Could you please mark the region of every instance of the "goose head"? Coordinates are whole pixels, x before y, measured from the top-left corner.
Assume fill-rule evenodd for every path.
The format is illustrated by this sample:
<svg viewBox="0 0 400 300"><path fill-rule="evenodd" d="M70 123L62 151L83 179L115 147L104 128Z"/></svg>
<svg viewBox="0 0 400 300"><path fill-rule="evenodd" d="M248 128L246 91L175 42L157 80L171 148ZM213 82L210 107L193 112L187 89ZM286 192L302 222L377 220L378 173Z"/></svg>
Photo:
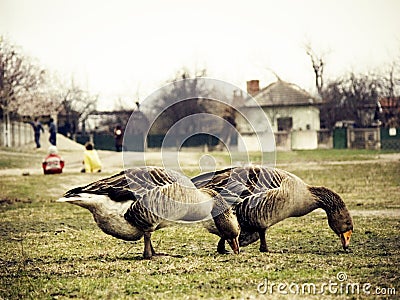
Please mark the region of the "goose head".
<svg viewBox="0 0 400 300"><path fill-rule="evenodd" d="M328 223L330 227L340 238L343 249L346 250L349 248L350 240L353 230L353 222L349 212L344 203L342 199L338 194L331 190L327 188L323 187L309 187L310 192L316 199L319 206L326 211L328 219Z"/></svg>
<svg viewBox="0 0 400 300"><path fill-rule="evenodd" d="M353 231L353 224L352 219L347 209L342 209L341 211L337 211L330 214L328 214L328 223L331 229L339 236L344 250L348 249L350 243L350 239Z"/></svg>
<svg viewBox="0 0 400 300"><path fill-rule="evenodd" d="M232 207L225 201L221 195L211 190L206 191L213 196L213 207L211 213L216 227L220 233L220 237L226 240L235 254L239 254L240 251L239 244L240 226L235 213Z"/></svg>

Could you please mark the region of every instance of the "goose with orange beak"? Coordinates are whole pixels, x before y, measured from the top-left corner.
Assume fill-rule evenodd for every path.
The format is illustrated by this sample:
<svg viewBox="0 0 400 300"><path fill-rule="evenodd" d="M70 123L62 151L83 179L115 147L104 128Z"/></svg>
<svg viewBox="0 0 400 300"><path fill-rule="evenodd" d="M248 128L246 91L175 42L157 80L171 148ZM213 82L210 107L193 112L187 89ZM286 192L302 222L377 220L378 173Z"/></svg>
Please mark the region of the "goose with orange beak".
<svg viewBox="0 0 400 300"><path fill-rule="evenodd" d="M267 252L266 233L268 228L289 217L301 217L320 207L326 212L329 226L340 238L344 251L349 248L350 240L353 230L353 222L349 212L343 200L337 193L326 187L309 185L295 175L283 170L262 166L248 166L246 167L234 167L200 175L191 179L197 188L207 188L218 192L235 210L241 229L239 240L240 247L249 245L260 239L260 252ZM225 241L222 237L218 243L217 252L225 253ZM208 227L209 232L218 234L218 230Z"/></svg>

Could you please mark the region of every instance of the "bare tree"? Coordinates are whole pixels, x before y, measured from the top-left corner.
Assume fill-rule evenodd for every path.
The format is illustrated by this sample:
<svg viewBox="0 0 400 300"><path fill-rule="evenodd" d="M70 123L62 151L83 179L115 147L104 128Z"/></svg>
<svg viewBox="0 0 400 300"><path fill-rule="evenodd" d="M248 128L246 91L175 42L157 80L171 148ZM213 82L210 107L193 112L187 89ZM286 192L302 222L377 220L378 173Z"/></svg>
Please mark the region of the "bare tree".
<svg viewBox="0 0 400 300"><path fill-rule="evenodd" d="M36 64L32 62L32 59L23 55L21 50L3 38L0 38L0 106L2 110L11 113L21 113L32 112L27 106L27 102L31 103L31 108L38 105L38 102L35 95L44 93L44 91L46 76L46 72Z"/></svg>
<svg viewBox="0 0 400 300"><path fill-rule="evenodd" d="M72 118L73 114L77 116L80 122L82 122L82 131L85 131L85 122L90 114L96 111L96 108L98 99L98 95L91 95L89 92L82 89L76 84L72 78L70 84L65 85L61 84L58 91L58 96L60 99L60 105L58 109L60 111L64 114L66 119L65 122L67 127L71 125Z"/></svg>
<svg viewBox="0 0 400 300"><path fill-rule="evenodd" d="M384 76L381 76L380 83L382 91L379 100L379 109L378 113L383 127L400 127L400 56L397 61L392 62L390 66L387 69Z"/></svg>
<svg viewBox="0 0 400 300"><path fill-rule="evenodd" d="M306 43L304 47L306 51L306 54L310 57L315 76L315 84L318 92L321 96L322 89L324 85L323 75L324 71L324 68L325 64L323 55L317 55L315 51L312 48L310 43Z"/></svg>
<svg viewBox="0 0 400 300"><path fill-rule="evenodd" d="M327 85L322 91L322 96L324 100L321 109L321 119L322 127L332 128L337 121L348 120L354 121L357 126L364 127L373 126L378 98L382 93L382 86L378 75L372 73L366 74L360 74L351 73L338 79L331 81Z"/></svg>
<svg viewBox="0 0 400 300"><path fill-rule="evenodd" d="M188 69L184 68L176 74L175 78L169 81L171 84L168 90L164 90L162 95L157 100L157 102L150 103L153 116L158 116L152 127L152 132L155 132L165 134L169 128L170 128L180 120L190 115L205 112L207 112L205 102L196 97L194 99L192 95L206 95L206 92L197 78L202 77L206 75L206 70L196 71L192 77ZM198 124L192 124L192 128L182 128L181 131L199 131Z"/></svg>
<svg viewBox="0 0 400 300"><path fill-rule="evenodd" d="M150 129L150 134L160 134L173 133L176 140L177 147L181 137L188 137L199 134L208 134L211 136L218 136L219 143L215 149L224 149L223 145L229 144L232 138L234 132L236 112L230 105L218 100L221 99L226 99L226 95L220 95L221 91L216 88L211 88L200 78L206 76L206 70L202 69L191 73L188 69L183 68L170 83L171 83L153 103L146 103L147 109L151 108L153 116L157 116ZM195 119L185 119L187 117L195 115ZM234 96L232 92L231 99L234 102ZM208 144L213 138L210 137Z"/></svg>
<svg viewBox="0 0 400 300"><path fill-rule="evenodd" d="M0 36L0 110L2 111L3 123L3 131L5 135L4 139L6 142L6 146L10 144L9 124L11 116L25 115L32 115L38 112L38 108L42 107L48 109L49 107L46 95L46 72L36 64L28 57L23 55L21 50L7 40Z"/></svg>

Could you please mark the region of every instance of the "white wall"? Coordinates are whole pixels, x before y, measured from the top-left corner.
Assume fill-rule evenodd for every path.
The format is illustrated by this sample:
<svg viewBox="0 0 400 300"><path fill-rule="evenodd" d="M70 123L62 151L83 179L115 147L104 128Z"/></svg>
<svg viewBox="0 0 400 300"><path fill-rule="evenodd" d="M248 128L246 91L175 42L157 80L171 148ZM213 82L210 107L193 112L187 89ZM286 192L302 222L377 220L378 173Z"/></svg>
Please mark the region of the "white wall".
<svg viewBox="0 0 400 300"><path fill-rule="evenodd" d="M262 132L255 134L243 134L238 136L238 152L253 152L257 151L264 152L275 152L275 144L274 133Z"/></svg>
<svg viewBox="0 0 400 300"><path fill-rule="evenodd" d="M300 131L292 131L291 136L291 145L293 150L308 150L317 149L318 147L318 140L317 131L315 130L302 130Z"/></svg>
<svg viewBox="0 0 400 300"><path fill-rule="evenodd" d="M293 130L306 130L308 124L310 130L320 130L320 122L319 109L315 107L311 106L298 106L296 107L287 107L273 108L269 107L267 108L263 108L270 121L272 127L274 132L278 131L277 119L284 117L292 117L293 123Z"/></svg>
<svg viewBox="0 0 400 300"><path fill-rule="evenodd" d="M273 134L268 132L271 126L274 133L278 132L277 119L283 117L292 117L293 123L293 130L289 135L290 141L284 144L284 150L295 149L318 149L318 138L317 131L320 130L320 124L319 109L312 106L298 106L296 107L272 108L263 108L265 115L259 112L259 108L245 108L247 121L240 115L236 116L237 128L242 137L238 139L238 151L261 151L261 149L269 149L265 151L273 151L271 143ZM309 130L306 129L309 124Z"/></svg>

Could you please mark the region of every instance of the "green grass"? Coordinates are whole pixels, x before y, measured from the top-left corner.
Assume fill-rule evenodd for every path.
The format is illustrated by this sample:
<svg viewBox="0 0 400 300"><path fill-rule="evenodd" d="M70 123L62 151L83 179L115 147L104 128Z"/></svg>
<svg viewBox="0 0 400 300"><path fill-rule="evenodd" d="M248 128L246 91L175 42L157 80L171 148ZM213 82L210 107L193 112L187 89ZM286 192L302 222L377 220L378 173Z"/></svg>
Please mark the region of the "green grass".
<svg viewBox="0 0 400 300"><path fill-rule="evenodd" d="M168 254L148 260L142 260L143 241L125 242L106 235L96 226L90 213L85 209L64 203L55 203L54 200L70 187L91 182L109 174L76 174L16 176L7 175L0 178L0 299L202 299L233 299L280 298L277 289L264 295L257 292L257 287L268 279L269 284L311 283L319 287L330 282L340 283L335 276L341 271L348 275L347 283L371 284L371 293L377 288L395 288L396 294L387 297L395 299L400 292L400 242L399 238L400 218L378 214L373 211L400 209L400 161L382 162L375 157L380 153L361 151L358 158L356 150L340 154L333 150L277 154L286 156L287 170L296 174L311 184L327 186L339 192L354 214L355 231L352 237L351 251L347 253L342 250L337 236L329 229L325 214L317 211L303 217L288 219L269 229L267 239L271 253L259 253L258 242L244 248L240 255L218 255L216 251L217 237L210 234L199 225L169 227L154 233L153 242L156 250ZM347 295L350 298L373 299L377 295ZM335 158L343 163L330 164L323 156ZM330 299L346 295L324 294ZM321 295L308 295L302 297L320 299ZM357 214L358 209L372 213L364 215ZM309 165L309 157L314 157L316 163ZM220 153L221 164L227 158ZM0 160L7 160L6 154ZM361 159L369 162L358 163Z"/></svg>
<svg viewBox="0 0 400 300"><path fill-rule="evenodd" d="M33 161L39 165L45 154L38 152L32 152L28 153L14 150L12 151L8 148L0 148L0 169L19 168L24 168L29 166Z"/></svg>
<svg viewBox="0 0 400 300"><path fill-rule="evenodd" d="M309 282L320 285L331 280L336 282L335 276L339 272L346 272L351 282L369 283L374 286L398 288L399 246L398 236L399 222L391 219L354 217L359 229L354 235L352 253L344 253L340 248L338 240L327 227L325 215L311 214L303 218L289 219L270 229L267 239L272 253L259 253L256 244L249 246L238 256L222 256L215 253L216 238L208 234L198 226L166 228L153 234L156 250L170 254L147 261L141 258L142 242L128 243L104 235L93 223L91 215L80 209L64 208L64 217L60 217L57 203L44 206L51 219L45 222L26 221L21 229L8 223L20 222L28 216L35 218L33 209L23 210L20 218L12 215L1 222L3 247L12 251L2 254L2 287L9 287L1 292L3 297L15 299L28 298L76 297L81 298L129 298L133 296L143 299L195 297L214 298L238 298L257 295L257 285L267 278L274 283L287 282L305 283Z"/></svg>

